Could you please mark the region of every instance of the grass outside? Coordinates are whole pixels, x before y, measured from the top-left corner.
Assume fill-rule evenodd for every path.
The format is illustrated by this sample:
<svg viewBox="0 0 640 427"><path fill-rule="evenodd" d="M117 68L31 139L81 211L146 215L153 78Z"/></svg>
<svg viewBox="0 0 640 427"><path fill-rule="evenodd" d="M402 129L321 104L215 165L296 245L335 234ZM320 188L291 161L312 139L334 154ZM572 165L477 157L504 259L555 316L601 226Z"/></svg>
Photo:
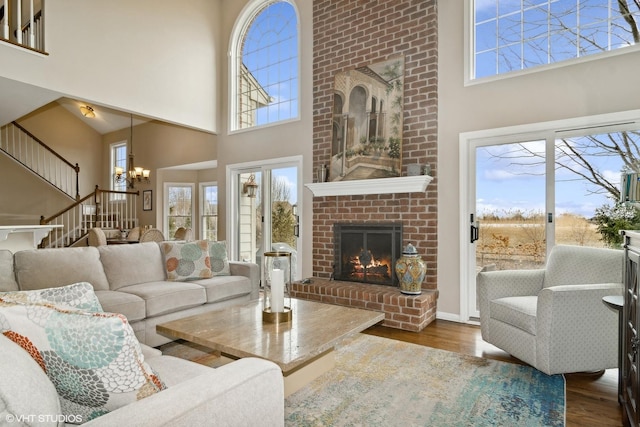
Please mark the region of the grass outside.
<svg viewBox="0 0 640 427"><path fill-rule="evenodd" d="M545 215L534 215L526 217L516 215L507 217L486 216L480 219L480 230L476 248L476 265L480 268L492 264L499 270L541 268L545 265L546 244L545 229ZM598 247L607 247L596 230L597 226L584 217L571 214L563 214L555 218L555 244L561 244Z"/></svg>

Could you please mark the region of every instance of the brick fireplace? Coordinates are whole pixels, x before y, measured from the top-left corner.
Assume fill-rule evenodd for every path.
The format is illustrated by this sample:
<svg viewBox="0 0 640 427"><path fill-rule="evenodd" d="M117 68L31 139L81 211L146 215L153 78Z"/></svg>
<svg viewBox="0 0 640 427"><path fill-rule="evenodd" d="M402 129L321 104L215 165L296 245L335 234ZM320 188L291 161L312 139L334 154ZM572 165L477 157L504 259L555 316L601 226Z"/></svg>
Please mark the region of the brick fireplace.
<svg viewBox="0 0 640 427"><path fill-rule="evenodd" d="M293 295L316 300L381 310L386 312L385 325L408 330L420 330L435 318L437 295L437 199L438 193L437 170L437 113L438 101L437 78L437 2L433 0L402 0L396 1L374 0L365 2L349 0L314 0L313 57L313 169L329 164L332 153L334 106L334 82L336 74L399 56L404 56L404 92L401 159L402 165L399 178L384 178L398 185L382 186L372 180L364 180L366 188L380 187L379 192L344 191L316 193L313 199L313 284L295 284L292 290ZM428 266L422 294L417 296L402 295L396 287L329 280L334 272L334 223L402 223L402 246L412 242ZM406 185L408 165L430 165L434 180L424 189Z"/></svg>

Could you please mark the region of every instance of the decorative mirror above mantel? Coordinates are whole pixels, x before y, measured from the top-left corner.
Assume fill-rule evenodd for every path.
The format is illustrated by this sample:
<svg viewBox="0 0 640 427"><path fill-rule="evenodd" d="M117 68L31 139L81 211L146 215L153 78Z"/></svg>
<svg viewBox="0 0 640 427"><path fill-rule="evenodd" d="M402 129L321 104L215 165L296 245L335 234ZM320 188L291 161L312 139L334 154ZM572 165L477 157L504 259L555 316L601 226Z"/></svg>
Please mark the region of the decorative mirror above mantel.
<svg viewBox="0 0 640 427"><path fill-rule="evenodd" d="M315 197L350 195L383 194L399 193L422 192L426 191L427 186L434 178L428 175L417 175L415 176L409 176L371 179L342 181L311 183L304 184L308 189L312 191Z"/></svg>

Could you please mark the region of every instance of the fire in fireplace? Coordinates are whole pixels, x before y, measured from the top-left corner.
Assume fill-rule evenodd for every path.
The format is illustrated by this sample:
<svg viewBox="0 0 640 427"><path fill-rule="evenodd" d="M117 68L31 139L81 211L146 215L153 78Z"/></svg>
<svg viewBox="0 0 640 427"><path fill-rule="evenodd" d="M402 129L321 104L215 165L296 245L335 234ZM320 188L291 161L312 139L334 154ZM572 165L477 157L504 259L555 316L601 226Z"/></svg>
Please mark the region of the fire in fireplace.
<svg viewBox="0 0 640 427"><path fill-rule="evenodd" d="M379 224L357 223L335 223L334 228L334 252L335 256L334 273L334 279L339 280L396 286L398 282L395 272L395 261L401 255L402 229L402 223L387 223Z"/></svg>

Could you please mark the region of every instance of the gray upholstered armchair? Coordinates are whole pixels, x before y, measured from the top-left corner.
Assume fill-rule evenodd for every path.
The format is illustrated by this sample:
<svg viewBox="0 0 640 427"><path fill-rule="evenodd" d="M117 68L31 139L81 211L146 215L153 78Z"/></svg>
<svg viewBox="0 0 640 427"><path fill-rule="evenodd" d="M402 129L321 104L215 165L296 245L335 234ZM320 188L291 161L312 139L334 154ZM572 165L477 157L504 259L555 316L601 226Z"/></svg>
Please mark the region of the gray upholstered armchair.
<svg viewBox="0 0 640 427"><path fill-rule="evenodd" d="M618 321L615 313L604 305L601 298L608 295L621 295L623 291L623 277L624 251L618 250L573 246L556 246L551 251L545 269L489 271L479 273L477 279L481 329L483 339L547 374L593 371L617 367L618 337Z"/></svg>

